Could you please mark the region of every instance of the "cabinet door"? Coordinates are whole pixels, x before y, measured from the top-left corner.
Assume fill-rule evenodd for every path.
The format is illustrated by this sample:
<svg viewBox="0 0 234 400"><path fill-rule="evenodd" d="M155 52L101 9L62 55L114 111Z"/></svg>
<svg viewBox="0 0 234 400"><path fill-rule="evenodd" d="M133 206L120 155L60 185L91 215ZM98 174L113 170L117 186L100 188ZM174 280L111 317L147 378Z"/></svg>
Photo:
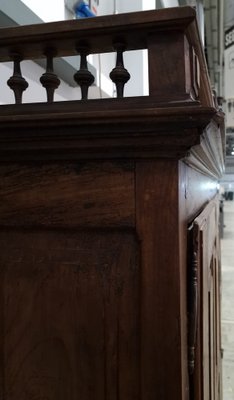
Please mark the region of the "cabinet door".
<svg viewBox="0 0 234 400"><path fill-rule="evenodd" d="M218 210L216 201L212 201L194 221L192 226L191 241L192 256L190 261L189 284L189 345L190 384L191 398L197 399L216 400L221 399L220 364L221 345L220 338L220 264L219 249L218 226Z"/></svg>

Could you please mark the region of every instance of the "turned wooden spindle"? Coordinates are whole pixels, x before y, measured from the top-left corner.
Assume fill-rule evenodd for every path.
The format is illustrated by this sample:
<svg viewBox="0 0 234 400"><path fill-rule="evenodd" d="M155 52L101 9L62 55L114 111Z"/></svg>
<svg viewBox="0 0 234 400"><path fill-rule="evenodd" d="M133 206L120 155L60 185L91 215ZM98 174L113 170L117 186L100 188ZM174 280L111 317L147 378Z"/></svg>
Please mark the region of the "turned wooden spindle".
<svg viewBox="0 0 234 400"><path fill-rule="evenodd" d="M59 88L60 82L60 81L56 74L54 72L53 64L53 60L56 54L56 50L49 48L51 49L47 49L44 53L47 59L47 61L46 72L41 76L40 81L42 85L46 90L47 96L47 102L51 104L54 100L54 95L55 89Z"/></svg>
<svg viewBox="0 0 234 400"><path fill-rule="evenodd" d="M22 97L23 91L25 91L26 90L28 86L28 82L23 78L21 71L20 63L23 59L21 55L19 54L12 54L11 56L14 63L13 75L8 79L7 84L13 91L14 93L15 99L15 103L17 104L21 104L22 102Z"/></svg>
<svg viewBox="0 0 234 400"><path fill-rule="evenodd" d="M74 79L81 89L81 96L82 100L86 100L88 97L88 91L89 87L93 84L94 80L94 77L88 69L87 64L87 56L89 53L89 47L85 44L80 44L82 45L78 45L76 49L77 51L80 55L80 68L74 75Z"/></svg>
<svg viewBox="0 0 234 400"><path fill-rule="evenodd" d="M110 76L111 80L115 83L116 87L117 95L118 98L122 98L124 93L124 87L130 78L130 74L124 66L123 55L124 50L125 51L126 47L123 41L118 41L113 44L113 46L117 53L116 61L116 65L115 67L111 72L109 76Z"/></svg>

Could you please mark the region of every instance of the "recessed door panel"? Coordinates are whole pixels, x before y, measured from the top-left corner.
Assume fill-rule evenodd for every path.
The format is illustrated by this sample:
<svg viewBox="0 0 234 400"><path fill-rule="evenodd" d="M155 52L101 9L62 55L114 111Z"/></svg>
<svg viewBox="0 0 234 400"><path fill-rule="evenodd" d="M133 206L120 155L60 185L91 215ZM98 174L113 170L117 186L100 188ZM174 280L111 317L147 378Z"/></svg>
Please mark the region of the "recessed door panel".
<svg viewBox="0 0 234 400"><path fill-rule="evenodd" d="M8 230L0 232L1 298L1 355L2 394L5 400L26 400L31 399L68 400L139 399L139 281L138 246L134 234L110 231L106 232L77 232L53 230L17 231Z"/></svg>

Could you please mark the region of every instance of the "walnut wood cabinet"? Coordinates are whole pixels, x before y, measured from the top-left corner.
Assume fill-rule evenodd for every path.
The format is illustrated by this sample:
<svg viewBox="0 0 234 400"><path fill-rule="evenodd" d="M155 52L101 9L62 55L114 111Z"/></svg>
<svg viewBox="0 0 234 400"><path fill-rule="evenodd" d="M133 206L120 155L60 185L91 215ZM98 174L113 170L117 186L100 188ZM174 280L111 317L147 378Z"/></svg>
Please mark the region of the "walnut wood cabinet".
<svg viewBox="0 0 234 400"><path fill-rule="evenodd" d="M191 254L193 264L195 268L195 274L197 278L198 289L197 306L198 304L197 323L197 337L194 375L193 377L195 385L195 398L201 398L218 399L222 398L220 353L221 345L220 318L220 300L221 296L220 289L220 261L219 242L217 233L218 219L218 215L217 202L211 201L205 208L201 214L193 221L192 230L193 254Z"/></svg>
<svg viewBox="0 0 234 400"><path fill-rule="evenodd" d="M17 48L27 58L35 59L50 42L56 47L59 56L72 52L78 36L87 38L92 52L108 50L117 32L122 34L131 51L135 39L135 48L148 47L150 96L146 97L10 105L0 106L0 267L0 397L5 400L47 399L52 400L189 400L220 400L220 269L216 183L223 169L222 147L223 115L216 107L211 91L193 8L185 8L90 19L87 24L77 21L4 29L0 41L0 61L8 59L9 50Z"/></svg>

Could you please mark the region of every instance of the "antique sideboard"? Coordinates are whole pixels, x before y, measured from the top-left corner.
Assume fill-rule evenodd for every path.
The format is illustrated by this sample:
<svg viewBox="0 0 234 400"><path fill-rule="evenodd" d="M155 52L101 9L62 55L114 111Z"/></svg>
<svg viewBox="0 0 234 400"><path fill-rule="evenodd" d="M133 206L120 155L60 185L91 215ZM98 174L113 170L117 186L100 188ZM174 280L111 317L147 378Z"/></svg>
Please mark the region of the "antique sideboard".
<svg viewBox="0 0 234 400"><path fill-rule="evenodd" d="M220 323L220 250L218 232L217 182L223 171L223 148L224 140L223 115L217 105L211 89L194 9L188 7L136 13L2 29L0 37L0 62L13 61L14 71L7 83L15 96L15 104L0 105L0 286L0 398L6 400L221 400ZM117 98L88 100L88 90L94 79L87 67L87 54L117 52L117 62L109 76L116 85ZM53 68L53 58L78 54L82 63L74 77L82 92L82 100L55 102L53 96L60 80ZM124 87L132 74L124 66L124 51L148 50L149 96L124 97ZM47 70L40 79L47 92L47 101L29 104L22 101L22 96L28 85L21 70L21 60L35 60L43 57L47 58Z"/></svg>

